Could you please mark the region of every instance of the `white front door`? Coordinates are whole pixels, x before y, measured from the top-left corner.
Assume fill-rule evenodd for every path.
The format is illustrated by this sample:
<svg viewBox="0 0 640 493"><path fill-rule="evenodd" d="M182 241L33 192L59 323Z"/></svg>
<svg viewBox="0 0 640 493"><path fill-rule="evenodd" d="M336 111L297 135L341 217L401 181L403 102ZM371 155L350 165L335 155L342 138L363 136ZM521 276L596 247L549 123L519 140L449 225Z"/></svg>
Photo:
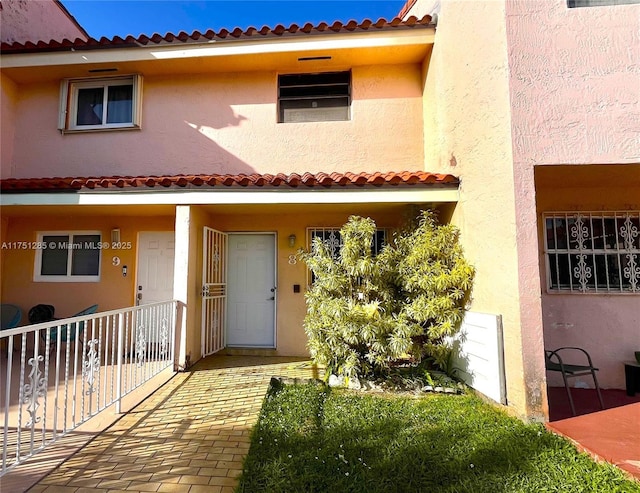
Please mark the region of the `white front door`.
<svg viewBox="0 0 640 493"><path fill-rule="evenodd" d="M250 347L275 348L275 316L276 282L275 257L275 234L228 234L228 308L227 347Z"/></svg>
<svg viewBox="0 0 640 493"><path fill-rule="evenodd" d="M175 236L173 231L167 232L140 232L138 238L138 254L136 294L137 305L172 300L173 294Z"/></svg>

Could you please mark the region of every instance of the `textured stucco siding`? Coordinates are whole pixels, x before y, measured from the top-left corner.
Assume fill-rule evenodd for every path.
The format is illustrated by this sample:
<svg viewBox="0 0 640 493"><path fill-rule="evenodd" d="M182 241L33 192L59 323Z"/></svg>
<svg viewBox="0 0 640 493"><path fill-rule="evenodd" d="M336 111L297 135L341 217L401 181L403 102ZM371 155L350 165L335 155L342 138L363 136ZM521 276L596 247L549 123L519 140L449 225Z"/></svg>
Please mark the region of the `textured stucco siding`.
<svg viewBox="0 0 640 493"><path fill-rule="evenodd" d="M57 129L59 86L56 82L20 85L17 105L14 162L14 177L171 174L188 173L251 173L420 170L423 162L420 65L404 65L355 67L352 72L351 121L277 124L277 73L264 72L143 78L142 130L83 133L61 135ZM33 146L33 135L38 135L38 146Z"/></svg>
<svg viewBox="0 0 640 493"><path fill-rule="evenodd" d="M16 107L18 90L16 85L11 79L0 73L0 178L6 178L12 175L12 168L14 144Z"/></svg>
<svg viewBox="0 0 640 493"><path fill-rule="evenodd" d="M503 2L488 1L442 1L433 51L424 64L424 111L425 169L453 173L461 177L460 200L452 216L452 222L460 227L465 254L477 269L471 309L475 311L500 314L503 318L508 405L517 413L535 418L541 417L546 406L545 400L542 343L538 342L536 347L524 347L522 332L518 232L520 218L516 216L516 186L513 170L505 12ZM525 367L526 351L533 356L533 363ZM533 234L535 239L535 207L533 207ZM541 317L539 308L531 316Z"/></svg>
<svg viewBox="0 0 640 493"><path fill-rule="evenodd" d="M86 35L56 3L51 0L2 0L2 8L0 12L0 42L19 42L23 43L27 41L36 42L41 40L47 42L52 39L60 41L66 38L72 40L79 38L86 40Z"/></svg>
<svg viewBox="0 0 640 493"><path fill-rule="evenodd" d="M536 231L532 205L534 196L539 213L552 211L637 210L640 193L640 84L640 5L632 5L568 9L565 0L506 0L507 15L514 170L516 182L516 209L519 220L518 248L520 257L521 303L524 314L539 303L538 289L542 291L542 304L545 346L550 349L562 346L580 346L588 349L601 369L600 380L603 387L624 388L624 379L621 362L632 358L631 346L640 344L640 302L637 295L567 295L547 294L541 239L541 225ZM524 346L539 346L540 334L534 332L534 321L523 319ZM568 167L544 170L545 181L535 185L534 166L580 164L580 171ZM550 385L562 384L555 375L548 375ZM617 163L629 163L623 166L611 166Z"/></svg>
<svg viewBox="0 0 640 493"><path fill-rule="evenodd" d="M582 314L590 314L603 323L612 313L628 327L637 327L633 297L590 299L601 310L585 309L583 298L544 295L536 200L546 200L545 191L537 191L534 175L536 165L629 163L627 172L640 174L637 164L640 160L640 38L640 5L569 9L565 0L441 0L435 43L431 57L424 64L425 167L430 170L453 172L461 177L461 200L451 219L461 227L466 250L478 270L474 292L473 310L492 311L504 315L506 364L509 405L534 418L546 410L545 375L542 355L544 347L562 342L559 333L547 330L557 319L575 320L582 327L588 320ZM617 343L601 351L607 375L602 378L607 385L620 386L619 369L613 369L615 359L622 357ZM408 15L428 14L438 1L418 0ZM595 209L616 209L606 194L600 196ZM625 330L619 339L626 342L635 335ZM546 334L542 332L544 300ZM635 208L628 200L621 209Z"/></svg>
<svg viewBox="0 0 640 493"><path fill-rule="evenodd" d="M514 156L516 167L540 164L638 163L640 159L640 4L568 9L566 0L507 0L507 17Z"/></svg>

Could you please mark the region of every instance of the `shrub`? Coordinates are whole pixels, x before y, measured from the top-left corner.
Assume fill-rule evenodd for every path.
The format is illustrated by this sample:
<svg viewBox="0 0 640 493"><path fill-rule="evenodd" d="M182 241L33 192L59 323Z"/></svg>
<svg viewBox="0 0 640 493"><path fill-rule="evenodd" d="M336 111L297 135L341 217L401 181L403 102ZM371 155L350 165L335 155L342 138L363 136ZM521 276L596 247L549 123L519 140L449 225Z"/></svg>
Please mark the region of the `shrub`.
<svg viewBox="0 0 640 493"><path fill-rule="evenodd" d="M455 334L459 329L472 284L474 269L465 261L458 239L458 231L454 226L438 224L434 213L425 210L413 224L394 235L377 256L371 250L377 225L369 218L352 216L340 231L342 242L338 259L333 257L330 248L318 238L314 239L311 251L299 254L313 273L314 282L306 294L307 310L304 325L311 354L315 361L328 367L329 372L348 377L385 374L395 362L408 357L417 362L427 356L442 364L449 350L444 338Z"/></svg>

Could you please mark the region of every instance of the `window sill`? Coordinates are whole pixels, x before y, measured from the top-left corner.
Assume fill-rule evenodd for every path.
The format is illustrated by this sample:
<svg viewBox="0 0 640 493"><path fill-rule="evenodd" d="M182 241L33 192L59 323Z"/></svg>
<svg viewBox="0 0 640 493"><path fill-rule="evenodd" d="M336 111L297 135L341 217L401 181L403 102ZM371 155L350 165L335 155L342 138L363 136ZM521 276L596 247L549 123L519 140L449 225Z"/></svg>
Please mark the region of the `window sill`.
<svg viewBox="0 0 640 493"><path fill-rule="evenodd" d="M50 283L96 283L100 282L100 276L40 276L42 275L34 277L33 281L37 283L45 282Z"/></svg>
<svg viewBox="0 0 640 493"><path fill-rule="evenodd" d="M141 130L141 127L137 125L129 125L131 126L113 127L96 128L78 129L60 129L60 131L63 135L66 134L73 134L94 133L98 132L100 133L105 132Z"/></svg>
<svg viewBox="0 0 640 493"><path fill-rule="evenodd" d="M277 124L318 124L341 123L349 123L353 121L352 119L349 119L345 120L329 120L307 121L278 121Z"/></svg>
<svg viewBox="0 0 640 493"><path fill-rule="evenodd" d="M636 291L637 292L626 291L622 292L599 290L601 291L596 291L592 289L588 291L584 292L576 290L572 291L566 290L553 290L547 289L546 292L547 295L555 296L562 295L574 296L578 295L587 296L640 296L640 292Z"/></svg>

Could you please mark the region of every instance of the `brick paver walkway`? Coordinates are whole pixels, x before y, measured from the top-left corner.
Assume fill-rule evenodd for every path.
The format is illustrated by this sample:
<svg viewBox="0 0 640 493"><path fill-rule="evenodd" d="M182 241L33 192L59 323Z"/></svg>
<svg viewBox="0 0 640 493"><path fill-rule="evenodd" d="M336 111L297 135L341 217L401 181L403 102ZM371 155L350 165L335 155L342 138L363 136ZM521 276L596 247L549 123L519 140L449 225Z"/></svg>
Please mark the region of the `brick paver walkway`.
<svg viewBox="0 0 640 493"><path fill-rule="evenodd" d="M179 374L108 429L100 434L86 446L32 488L29 492L118 492L122 491L210 493L232 492L242 468L242 461L249 447L249 436L251 428L256 421L270 378L276 376L309 378L318 376L315 369L308 363L288 358L229 356L214 356L198 362L190 371Z"/></svg>

